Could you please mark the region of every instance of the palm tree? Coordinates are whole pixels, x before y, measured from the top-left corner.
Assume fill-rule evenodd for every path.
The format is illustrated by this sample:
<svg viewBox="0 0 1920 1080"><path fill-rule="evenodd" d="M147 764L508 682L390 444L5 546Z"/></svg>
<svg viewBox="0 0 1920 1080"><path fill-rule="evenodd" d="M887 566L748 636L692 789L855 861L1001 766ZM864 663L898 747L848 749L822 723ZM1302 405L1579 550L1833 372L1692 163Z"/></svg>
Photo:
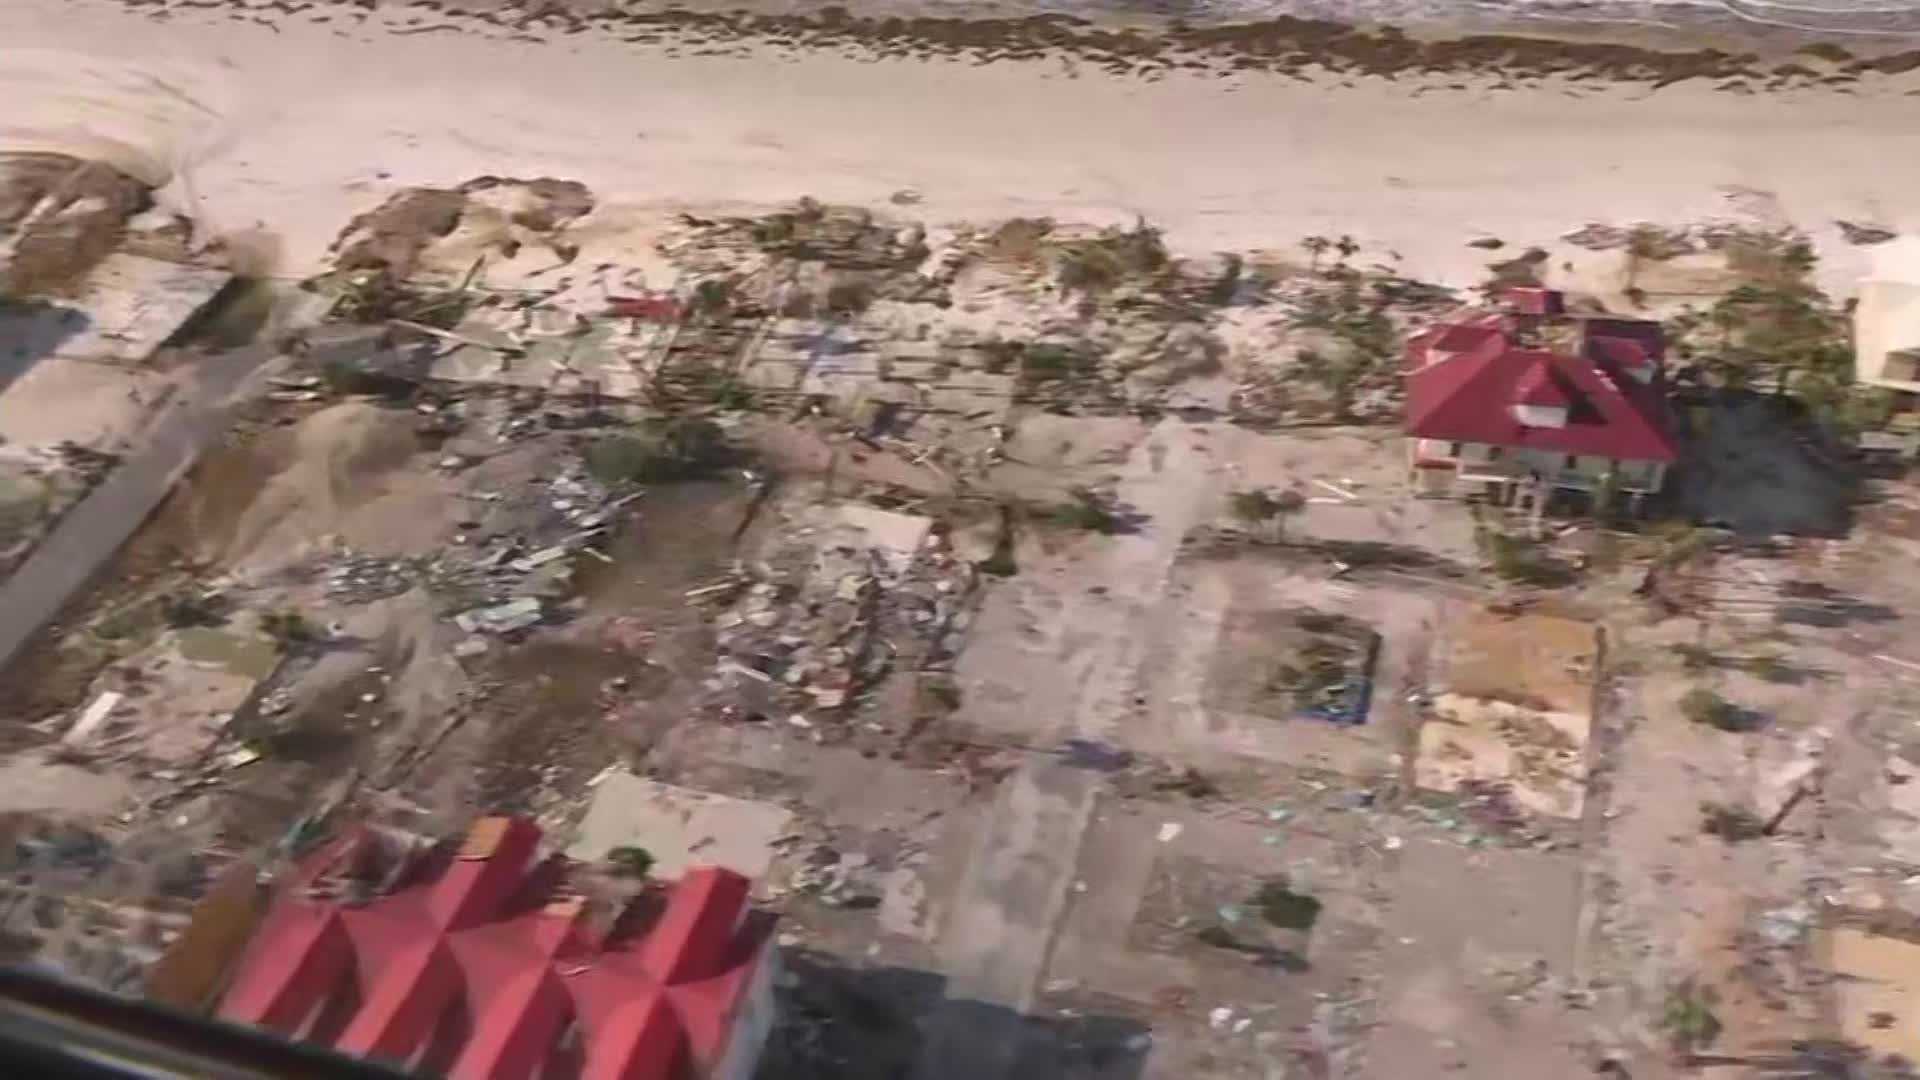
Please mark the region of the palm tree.
<svg viewBox="0 0 1920 1080"><path fill-rule="evenodd" d="M1310 255L1310 270L1316 272L1319 260L1333 245L1326 237L1315 235L1306 238L1302 241L1302 245Z"/></svg>

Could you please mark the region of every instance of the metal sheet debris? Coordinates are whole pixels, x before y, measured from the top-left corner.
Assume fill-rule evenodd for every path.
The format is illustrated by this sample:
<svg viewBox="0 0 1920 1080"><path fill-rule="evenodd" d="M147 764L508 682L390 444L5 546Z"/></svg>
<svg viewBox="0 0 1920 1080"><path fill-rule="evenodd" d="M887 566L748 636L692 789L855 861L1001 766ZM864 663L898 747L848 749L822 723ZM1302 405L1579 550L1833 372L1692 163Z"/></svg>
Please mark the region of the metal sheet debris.
<svg viewBox="0 0 1920 1080"><path fill-rule="evenodd" d="M0 312L0 339L54 340L51 356L114 363L136 363L146 359L214 298L233 277L228 271L117 252L104 257L89 274L76 296L63 307L19 307ZM60 321L51 339L39 325L50 319Z"/></svg>

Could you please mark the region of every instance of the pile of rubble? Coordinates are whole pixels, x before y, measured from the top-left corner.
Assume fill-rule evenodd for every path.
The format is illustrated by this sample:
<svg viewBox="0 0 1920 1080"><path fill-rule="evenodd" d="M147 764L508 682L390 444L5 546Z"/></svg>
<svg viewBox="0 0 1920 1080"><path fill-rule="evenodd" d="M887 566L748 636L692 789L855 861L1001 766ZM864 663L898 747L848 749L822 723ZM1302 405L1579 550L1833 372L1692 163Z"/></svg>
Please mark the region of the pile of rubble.
<svg viewBox="0 0 1920 1080"><path fill-rule="evenodd" d="M854 270L894 270L917 267L929 255L923 231L917 224L891 222L863 208L822 204L804 197L791 209L753 218L736 217L713 220L683 216L683 223L692 228L684 246L706 251L754 248L773 257L805 262L822 262L832 267Z"/></svg>
<svg viewBox="0 0 1920 1080"><path fill-rule="evenodd" d="M695 591L695 598L728 602L714 620L719 659L707 686L709 709L726 720L780 719L824 742L829 732L840 734L866 694L895 670L925 671L942 669L956 653L969 620L977 575L972 565L954 555L928 519L855 505L829 512L824 522L792 530L789 544L768 561L739 571L731 580Z"/></svg>
<svg viewBox="0 0 1920 1080"><path fill-rule="evenodd" d="M1593 251L1626 250L1637 257L1658 261L1689 255L1722 251L1741 246L1768 249L1782 249L1805 241L1805 236L1793 228L1773 228L1742 222L1720 220L1672 226L1642 221L1625 226L1602 223L1590 223L1562 235L1561 239L1571 245ZM1854 239L1855 232L1848 231L1849 243L1874 243L1895 236L1891 231L1872 226L1856 226L1862 239Z"/></svg>
<svg viewBox="0 0 1920 1080"><path fill-rule="evenodd" d="M572 592L575 555L609 559L596 546L608 533L624 509L643 495L638 491L614 492L574 466L541 487L507 497L489 496L510 519L526 523L509 534L457 534L455 550L435 561L430 585L436 595L450 603L454 621L466 633L508 634L533 626L545 618L547 602L562 599Z"/></svg>
<svg viewBox="0 0 1920 1080"><path fill-rule="evenodd" d="M473 531L456 534L453 545L431 556L381 557L344 547L328 557L322 579L327 599L351 605L372 603L422 586L465 633L510 634L540 623L549 613L548 604L571 595L576 555L609 559L597 546L617 523L623 510L644 494L638 490L615 490L598 482L576 464L545 484L508 494L482 493L475 496L495 519L512 525L489 531L478 520L466 523Z"/></svg>
<svg viewBox="0 0 1920 1080"><path fill-rule="evenodd" d="M334 556L327 569L325 580L325 593L328 600L337 603L352 605L364 604L399 595L412 588L418 571L418 560L403 558L384 558L346 549Z"/></svg>

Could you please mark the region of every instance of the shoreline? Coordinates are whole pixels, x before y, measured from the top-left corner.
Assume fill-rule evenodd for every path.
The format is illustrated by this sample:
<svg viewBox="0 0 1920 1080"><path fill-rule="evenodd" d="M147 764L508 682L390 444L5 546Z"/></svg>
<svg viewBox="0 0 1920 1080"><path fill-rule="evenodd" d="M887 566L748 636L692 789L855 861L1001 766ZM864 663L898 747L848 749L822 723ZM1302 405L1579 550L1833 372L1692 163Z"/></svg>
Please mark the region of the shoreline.
<svg viewBox="0 0 1920 1080"><path fill-rule="evenodd" d="M1821 250L1823 285L1851 288L1870 252L1847 244L1833 223L1842 219L1920 233L1908 193L1920 184L1920 132L1911 127L1910 79L1890 75L1840 87L1814 82L1743 96L1694 79L1658 87L1557 74L1532 79L1342 76L1187 68L1122 75L1053 55L1018 63L769 45L644 45L590 32L518 41L510 31L387 34L388 21L356 18L343 27L285 18L266 26L208 9L153 22L111 0L16 0L0 7L0 150L46 150L102 159L162 187L161 204L254 251L275 276L304 276L349 220L405 186L452 186L484 174L579 179L608 206L765 207L802 197L886 209L895 193L912 188L921 201L904 214L933 224L1033 216L1098 225L1153 221L1181 252L1297 250L1303 236L1353 234L1374 258L1430 280L1467 284L1485 277L1487 264L1589 225L1756 219L1802 227ZM1468 246L1489 237L1506 241L1500 254Z"/></svg>
<svg viewBox="0 0 1920 1080"><path fill-rule="evenodd" d="M1738 92L1843 85L1920 69L1920 5L1839 11L1767 0L1688 0L1600 3L1591 0L1495 1L1473 10L1438 8L1429 0L1394 0L1357 6L1309 0L1262 4L1263 18L1172 18L1120 9L1066 12L1000 4L968 5L961 16L948 5L884 5L868 0L793 10L770 4L754 10L723 2L638 6L602 0L554 0L511 7L472 0L419 0L406 4L355 0L112 0L128 11L156 21L220 16L270 27L307 23L373 28L399 37L495 31L519 42L553 44L585 33L639 45L717 50L768 46L852 52L875 58L957 57L980 63L1033 61L1059 57L1100 66L1110 74L1161 74L1182 69L1343 77L1485 77L1526 82L1546 78L1588 78L1660 86L1701 79Z"/></svg>

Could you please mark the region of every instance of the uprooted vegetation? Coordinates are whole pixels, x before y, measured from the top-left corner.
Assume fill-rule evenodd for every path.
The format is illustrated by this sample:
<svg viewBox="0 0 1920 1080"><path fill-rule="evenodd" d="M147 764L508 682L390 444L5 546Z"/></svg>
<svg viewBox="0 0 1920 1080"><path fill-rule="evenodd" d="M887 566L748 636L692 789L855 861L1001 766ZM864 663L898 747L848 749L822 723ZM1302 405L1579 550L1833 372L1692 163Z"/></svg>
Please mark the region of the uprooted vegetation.
<svg viewBox="0 0 1920 1080"><path fill-rule="evenodd" d="M1141 219L1130 229L1108 228L1089 238L1068 241L1058 246L1054 253L1054 279L1064 294L1108 292L1123 282L1135 282L1146 288L1162 286L1172 277L1175 267L1160 231Z"/></svg>
<svg viewBox="0 0 1920 1080"><path fill-rule="evenodd" d="M474 299L467 288L489 260L513 260L529 245L545 249L558 263L570 262L579 249L566 236L566 228L589 213L595 204L590 190L576 181L541 178L523 180L486 176L449 188L411 188L397 193L377 207L352 219L332 244L333 268L308 286L337 293L336 316L361 323L400 318L444 328L456 324ZM461 265L445 265L456 253Z"/></svg>
<svg viewBox="0 0 1920 1080"><path fill-rule="evenodd" d="M1519 584L1548 588L1564 586L1577 580L1577 571L1572 563L1558 555L1544 541L1510 532L1491 524L1481 523L1475 527L1475 543L1494 574L1500 578Z"/></svg>
<svg viewBox="0 0 1920 1080"><path fill-rule="evenodd" d="M1195 409L1254 422L1375 419L1388 415L1397 399L1396 358L1404 325L1451 302L1451 294L1378 266L1363 270L1352 262L1360 247L1348 238L1309 252L1311 259L1269 253L1178 255L1150 222L1091 227L1034 218L932 228L875 211L806 200L756 218L684 216L660 249L702 281L725 280L726 297L708 297L703 284L690 305L703 338L730 324L737 331L714 345L732 350L701 362L729 366L750 353L754 312L771 313L775 340L794 343L782 362L805 368L868 353L883 380L896 352L928 357L940 380L959 373L974 399L990 394L1062 412ZM699 345L678 341L662 378L679 377ZM814 395L810 406L830 409L837 403ZM997 387L976 375L1008 378Z"/></svg>
<svg viewBox="0 0 1920 1080"><path fill-rule="evenodd" d="M1743 807L1708 800L1700 805L1702 834L1714 836L1728 843L1738 843L1766 836L1766 822L1757 814Z"/></svg>
<svg viewBox="0 0 1920 1080"><path fill-rule="evenodd" d="M634 425L629 431L597 438L584 448L582 456L589 474L603 484L680 482L708 477L737 459L721 428L709 420L686 417L673 417Z"/></svg>
<svg viewBox="0 0 1920 1080"><path fill-rule="evenodd" d="M1678 709L1689 722L1731 733L1742 733L1755 730L1762 725L1763 718L1752 710L1744 708L1726 699L1716 692L1703 687L1696 687L1687 691L1678 701Z"/></svg>
<svg viewBox="0 0 1920 1080"><path fill-rule="evenodd" d="M1278 542L1284 534L1286 522L1303 511L1307 504L1305 495L1295 489L1272 491L1265 489L1234 491L1229 497L1229 509L1235 519L1254 530L1257 537L1265 542Z"/></svg>
<svg viewBox="0 0 1920 1080"><path fill-rule="evenodd" d="M1401 276L1386 265L1362 269L1348 261L1359 248L1344 236L1336 243L1309 237L1308 250L1314 261L1310 271L1289 276L1275 288L1282 305L1290 365L1250 368L1236 396L1235 413L1251 423L1313 418L1341 423L1379 421L1397 416L1401 385L1399 359L1407 326L1415 320L1431 316L1456 302L1451 291ZM1319 257L1331 250L1336 258L1325 267L1318 266Z"/></svg>

